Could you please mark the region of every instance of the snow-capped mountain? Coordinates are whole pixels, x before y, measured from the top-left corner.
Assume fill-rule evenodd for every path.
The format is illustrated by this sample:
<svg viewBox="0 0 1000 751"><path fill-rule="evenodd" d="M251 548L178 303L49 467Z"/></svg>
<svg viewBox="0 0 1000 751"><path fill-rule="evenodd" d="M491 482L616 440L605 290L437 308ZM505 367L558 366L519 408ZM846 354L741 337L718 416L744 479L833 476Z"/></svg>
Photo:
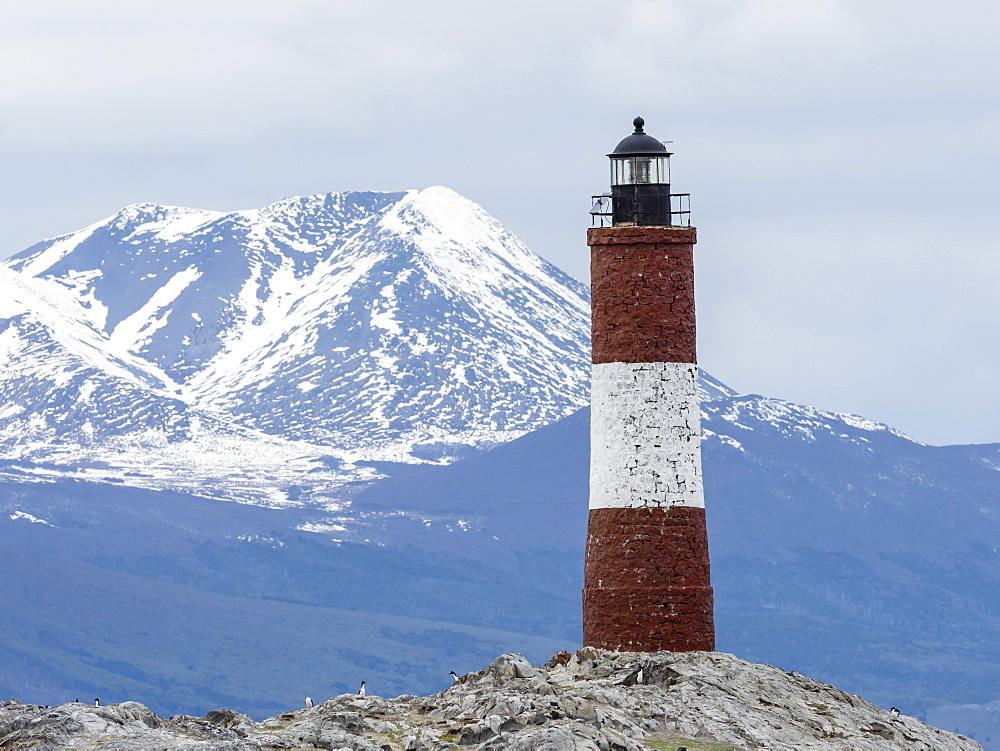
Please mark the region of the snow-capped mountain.
<svg viewBox="0 0 1000 751"><path fill-rule="evenodd" d="M449 453L447 447L500 443L573 411L586 401L589 311L585 287L535 255L479 207L444 187L401 193L344 193L288 199L259 210L222 213L144 204L127 207L114 216L75 233L33 246L9 261L18 273L54 281L77 295L83 320L106 338L108 351L144 360L168 377L180 400L273 436L308 442L374 459Z"/></svg>

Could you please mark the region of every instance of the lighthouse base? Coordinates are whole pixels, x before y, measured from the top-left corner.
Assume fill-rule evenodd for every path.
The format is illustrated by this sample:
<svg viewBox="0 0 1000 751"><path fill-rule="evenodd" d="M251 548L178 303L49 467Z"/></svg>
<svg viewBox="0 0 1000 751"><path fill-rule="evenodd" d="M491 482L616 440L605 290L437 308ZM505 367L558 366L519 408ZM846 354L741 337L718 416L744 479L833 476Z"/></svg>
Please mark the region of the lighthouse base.
<svg viewBox="0 0 1000 751"><path fill-rule="evenodd" d="M704 508L676 505L670 508L603 508L590 510L583 597L583 645L615 651L713 651L715 646L712 590L709 578L709 558Z"/></svg>

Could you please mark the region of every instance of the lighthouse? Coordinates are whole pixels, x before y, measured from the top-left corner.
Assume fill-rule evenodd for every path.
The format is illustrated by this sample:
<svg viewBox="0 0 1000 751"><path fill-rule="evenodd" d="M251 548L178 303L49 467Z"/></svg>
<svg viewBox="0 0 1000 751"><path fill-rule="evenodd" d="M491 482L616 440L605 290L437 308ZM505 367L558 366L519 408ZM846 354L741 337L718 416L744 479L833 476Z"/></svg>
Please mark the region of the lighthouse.
<svg viewBox="0 0 1000 751"><path fill-rule="evenodd" d="M678 651L715 650L714 620L701 465L693 255L697 231L690 225L687 195L671 193L669 153L663 143L644 132L643 118L634 119L634 132L622 140L611 154L611 192L595 198L594 218L600 226L590 228L592 307L592 386L590 494L583 600L583 645L618 651Z"/></svg>

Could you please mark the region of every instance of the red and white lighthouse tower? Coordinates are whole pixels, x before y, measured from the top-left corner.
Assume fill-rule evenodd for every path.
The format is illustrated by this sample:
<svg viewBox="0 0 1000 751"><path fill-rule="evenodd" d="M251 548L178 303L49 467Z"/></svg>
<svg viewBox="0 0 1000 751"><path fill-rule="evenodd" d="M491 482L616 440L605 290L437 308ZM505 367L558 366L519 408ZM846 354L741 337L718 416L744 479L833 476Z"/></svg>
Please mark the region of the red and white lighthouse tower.
<svg viewBox="0 0 1000 751"><path fill-rule="evenodd" d="M611 154L610 225L590 228L593 339L590 508L583 597L584 644L616 651L677 651L714 650L715 637L700 452L700 419L694 297L693 250L697 232L688 222L689 212L673 209L687 194L670 194L669 153L661 142L643 132L643 118L635 118L635 132L622 140Z"/></svg>

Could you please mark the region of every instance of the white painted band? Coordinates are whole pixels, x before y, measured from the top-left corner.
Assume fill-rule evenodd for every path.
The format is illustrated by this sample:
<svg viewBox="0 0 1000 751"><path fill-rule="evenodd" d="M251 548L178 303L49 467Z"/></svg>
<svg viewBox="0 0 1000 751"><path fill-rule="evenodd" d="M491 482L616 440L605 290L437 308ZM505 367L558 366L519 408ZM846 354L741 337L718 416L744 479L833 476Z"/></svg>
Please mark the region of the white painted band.
<svg viewBox="0 0 1000 751"><path fill-rule="evenodd" d="M626 508L683 506L704 507L700 446L700 414L697 365L682 363L612 363L592 365L590 508Z"/></svg>

